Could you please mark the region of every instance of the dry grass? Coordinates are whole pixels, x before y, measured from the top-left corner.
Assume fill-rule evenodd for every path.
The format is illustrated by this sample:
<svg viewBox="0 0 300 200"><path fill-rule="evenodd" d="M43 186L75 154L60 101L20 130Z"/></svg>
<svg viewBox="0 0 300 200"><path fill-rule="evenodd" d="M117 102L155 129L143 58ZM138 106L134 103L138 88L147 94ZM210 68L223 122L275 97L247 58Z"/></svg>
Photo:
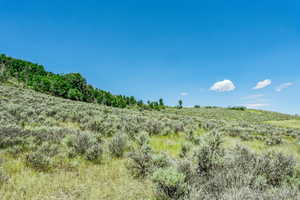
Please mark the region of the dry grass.
<svg viewBox="0 0 300 200"><path fill-rule="evenodd" d="M20 159L6 159L4 167L11 177L8 184L5 184L0 190L1 200L55 200L60 200L64 199L73 200L82 199L91 200L109 200L113 199L118 200L131 200L149 199L153 196L151 183L137 180L132 178L124 165L126 161L126 159L106 161L103 164L99 165L92 164L82 160L73 161L73 165L77 167L75 171L58 170L51 173L40 173L25 167Z"/></svg>

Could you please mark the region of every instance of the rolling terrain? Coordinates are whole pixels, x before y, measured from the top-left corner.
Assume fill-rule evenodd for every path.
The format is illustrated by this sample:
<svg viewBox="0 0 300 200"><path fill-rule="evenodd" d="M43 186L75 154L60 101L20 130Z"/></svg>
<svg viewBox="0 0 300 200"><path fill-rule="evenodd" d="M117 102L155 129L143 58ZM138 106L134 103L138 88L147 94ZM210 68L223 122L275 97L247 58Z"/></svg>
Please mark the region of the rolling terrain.
<svg viewBox="0 0 300 200"><path fill-rule="evenodd" d="M255 110L234 110L226 108L177 108L167 107L161 110L147 110L136 107L128 109L70 100L37 92L14 82L7 82L0 85L0 195L2 200L15 199L22 200L57 199L193 199L299 199L300 183L300 138L299 117L279 113Z"/></svg>
<svg viewBox="0 0 300 200"><path fill-rule="evenodd" d="M165 106L162 99L145 103L123 95L117 95L92 87L79 73L57 74L46 71L43 66L5 56L0 54L0 194L1 200L57 200L61 199L82 200L116 199L187 200L220 200L261 199L265 200L300 199L300 117L296 116L241 107L222 108L218 107L206 107L184 108L181 101L177 107Z"/></svg>

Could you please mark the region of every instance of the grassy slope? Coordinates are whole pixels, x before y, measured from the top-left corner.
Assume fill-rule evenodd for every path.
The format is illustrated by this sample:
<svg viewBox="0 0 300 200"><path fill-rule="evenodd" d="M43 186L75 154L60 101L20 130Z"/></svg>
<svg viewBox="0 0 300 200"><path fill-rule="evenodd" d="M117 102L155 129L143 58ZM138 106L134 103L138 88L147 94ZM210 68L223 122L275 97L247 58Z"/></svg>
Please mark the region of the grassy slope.
<svg viewBox="0 0 300 200"><path fill-rule="evenodd" d="M100 165L96 165L79 158L68 163L67 167L61 170L56 170L50 173L38 172L25 166L23 160L24 155L18 155L17 159L8 154L5 150L0 150L0 161L4 161L3 167L11 176L9 183L0 188L0 199L36 200L80 199L97 200L101 199L106 200L117 199L115 200L128 199L147 199L152 196L152 187L151 183L137 180L130 176L125 166L127 159L112 159L106 156ZM37 111L38 109L45 110L48 108L55 107L57 103L69 104L69 110L72 106L72 101L37 93L33 91L13 86L0 86L0 101L2 105L6 104L15 105L21 107L31 107ZM52 117L45 120L48 120L56 124L55 126L78 130L80 124L68 121L66 122L54 120ZM25 125L25 129L33 129L42 125L38 123L33 122ZM104 107L97 105L82 103L78 103L90 107ZM51 100L47 104L43 104L45 99Z"/></svg>
<svg viewBox="0 0 300 200"><path fill-rule="evenodd" d="M31 199L106 199L153 199L151 183L137 180L132 178L125 167L126 162L126 158L113 159L106 155L102 164L96 165L79 158L78 160L66 161L76 170L56 170L51 173L39 173L23 165L22 154L17 158L13 158L4 150L0 150L0 157L6 161L3 167L8 171L12 178L9 183L0 188L0 196L4 199ZM51 110L58 112L63 109L68 110L75 115L81 112L95 112L90 114L95 118L99 117L105 112L114 117L122 117L123 113L130 116L142 115L150 119L159 116L159 119L165 118L175 120L183 116L188 118L195 117L200 120L222 120L231 122L236 121L245 121L254 123L273 120L271 123L277 125L288 124L289 127L300 128L296 117L282 114L262 111L236 111L219 108L213 109L200 108L196 109L188 108L180 110L169 108L161 112L153 111L148 111L141 113L136 110L124 110L97 105L75 102L45 95L24 89L16 88L12 86L0 86L0 102L3 109L10 109L11 104L23 110L30 110L34 112L33 118L38 117L37 113L50 113ZM300 160L299 153L299 146L296 139L285 139L284 143L278 146L268 147L262 142L258 141L243 141L239 138L226 136L224 145L230 147L236 144L244 144L258 151L264 151L267 149L273 149L292 154ZM187 142L183 132L176 134L171 134L164 136L160 135L152 136L150 143L153 148L158 151L163 151L175 157L178 156L182 143ZM57 117L53 117L49 116L38 121L30 119L25 123L25 127L30 129L44 125L66 127L72 129L80 129L81 124L70 120L62 121ZM9 119L6 121L3 115L2 120L6 123L13 123ZM199 135L203 134L203 130L199 130Z"/></svg>
<svg viewBox="0 0 300 200"><path fill-rule="evenodd" d="M87 199L91 200L106 199L108 200L113 199L119 200L124 199L145 199L152 196L151 184L146 182L141 182L131 177L124 166L125 160L108 160L100 165L96 165L88 163L82 160L79 160L73 163L76 167L76 171L71 171L59 170L52 173L40 173L25 167L20 160L15 160L0 154L8 160L3 167L11 174L12 178L9 183L3 186L0 191L1 199L35 200L70 199Z"/></svg>
<svg viewBox="0 0 300 200"><path fill-rule="evenodd" d="M296 120L290 120L274 121L267 121L267 123L278 126L291 128L295 128L300 129L300 122L299 118L298 120L294 119Z"/></svg>

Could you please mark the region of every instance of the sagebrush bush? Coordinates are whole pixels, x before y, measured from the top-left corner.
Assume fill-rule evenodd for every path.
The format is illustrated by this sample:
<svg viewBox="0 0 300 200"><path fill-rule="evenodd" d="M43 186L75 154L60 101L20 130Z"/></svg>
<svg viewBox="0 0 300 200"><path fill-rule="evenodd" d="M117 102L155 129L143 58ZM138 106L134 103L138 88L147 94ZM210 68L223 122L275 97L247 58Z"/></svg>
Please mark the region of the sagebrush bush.
<svg viewBox="0 0 300 200"><path fill-rule="evenodd" d="M83 128L90 131L100 133L105 136L111 136L115 134L116 133L115 124L105 120L104 119L100 121L99 119L97 120L93 120L89 121L86 127L81 127Z"/></svg>
<svg viewBox="0 0 300 200"><path fill-rule="evenodd" d="M146 121L148 122L144 125L146 125L146 128L147 132L151 135L156 135L160 133L160 132L163 128L162 123L158 121L154 120L149 120L151 121Z"/></svg>
<svg viewBox="0 0 300 200"><path fill-rule="evenodd" d="M22 129L22 128L18 126L11 125L9 126L0 126L0 148L6 148L11 147L15 145L20 145L24 143L24 138L29 136L30 134L30 132Z"/></svg>
<svg viewBox="0 0 300 200"><path fill-rule="evenodd" d="M240 138L244 141L249 141L253 139L251 135L247 132L243 132L242 134L241 132Z"/></svg>
<svg viewBox="0 0 300 200"><path fill-rule="evenodd" d="M181 199L185 195L187 190L187 186L184 180L185 180L185 175L179 172L174 168L160 168L153 173L152 178L153 183L154 181L155 187L155 194L157 199L160 200L165 200L169 199L172 200L176 200Z"/></svg>
<svg viewBox="0 0 300 200"><path fill-rule="evenodd" d="M284 198L276 198L279 196L269 194L270 190L279 191L286 191L288 199L296 199L297 190L291 180L300 180L300 176L296 175L295 164L292 159L279 153L273 153L273 152L260 155L252 153L247 149L239 146L227 152L226 151L223 157L222 165L218 167L212 167L208 173L201 173L197 172L190 181L186 180L189 185L190 191L188 199L250 199L286 199ZM193 172L192 167L178 167L179 171L183 172ZM199 168L199 162L196 163L196 168Z"/></svg>
<svg viewBox="0 0 300 200"><path fill-rule="evenodd" d="M96 161L101 159L103 152L103 150L100 144L94 144L94 145L88 148L85 154L86 159L90 161Z"/></svg>
<svg viewBox="0 0 300 200"><path fill-rule="evenodd" d="M127 164L127 168L131 173L134 177L139 178L143 178L149 175L153 171L152 152L151 148L147 145L143 145L137 150L133 152L129 153L129 160Z"/></svg>
<svg viewBox="0 0 300 200"><path fill-rule="evenodd" d="M41 152L33 152L26 155L25 162L27 166L37 170L40 171L47 171L51 170L52 166L52 161L51 157L45 155L40 153Z"/></svg>
<svg viewBox="0 0 300 200"><path fill-rule="evenodd" d="M159 153L157 154L153 154L152 159L152 166L156 168L164 168L168 167L172 165L172 161L167 154L163 153Z"/></svg>
<svg viewBox="0 0 300 200"><path fill-rule="evenodd" d="M23 153L23 148L20 146L13 146L7 149L8 154L9 153L14 157L16 157L22 153Z"/></svg>
<svg viewBox="0 0 300 200"><path fill-rule="evenodd" d="M210 173L210 171L222 166L222 161L224 154L224 149L221 147L222 141L220 133L216 132L217 131L213 131L208 134L208 135L204 144L201 145L195 153L196 160L197 164L197 171L199 175L206 175Z"/></svg>
<svg viewBox="0 0 300 200"><path fill-rule="evenodd" d="M278 145L283 143L282 139L278 136L270 136L272 137L267 138L265 142L266 145L270 145L270 146L274 145Z"/></svg>
<svg viewBox="0 0 300 200"><path fill-rule="evenodd" d="M261 174L265 176L267 180L268 184L272 185L273 186L279 186L283 184L285 180L294 175L295 171L296 164L294 159L290 157L285 156L281 153L269 152L271 153L264 154L259 160L260 165L258 168L258 174Z"/></svg>
<svg viewBox="0 0 300 200"><path fill-rule="evenodd" d="M183 158L187 157L189 152L190 152L191 148L191 145L189 143L185 143L183 144L182 144L180 152L179 157Z"/></svg>
<svg viewBox="0 0 300 200"><path fill-rule="evenodd" d="M6 173L4 169L0 167L0 189L2 185L8 182L9 178L8 174Z"/></svg>
<svg viewBox="0 0 300 200"><path fill-rule="evenodd" d="M98 142L97 141L96 139L92 134L92 133L83 132L79 132L79 133L72 135L68 136L67 139L67 145L73 149L77 154L84 155L87 150L93 145Z"/></svg>
<svg viewBox="0 0 300 200"><path fill-rule="evenodd" d="M135 137L136 142L140 148L141 147L144 145L148 145L150 141L149 138L149 136L147 132L143 131L144 132L139 133L139 135Z"/></svg>
<svg viewBox="0 0 300 200"><path fill-rule="evenodd" d="M103 153L102 140L102 136L97 134L89 133L88 132L82 133L81 132L67 137L66 139L66 143L70 148L68 154L69 158L73 158L79 155L83 156L86 160L93 161L100 161L102 157Z"/></svg>
<svg viewBox="0 0 300 200"><path fill-rule="evenodd" d="M194 131L192 130L188 132L187 131L186 139L195 145L199 145L201 141L201 137L196 135Z"/></svg>
<svg viewBox="0 0 300 200"><path fill-rule="evenodd" d="M44 142L38 149L38 152L41 154L51 157L53 157L59 153L59 146L55 144L52 144L48 142Z"/></svg>
<svg viewBox="0 0 300 200"><path fill-rule="evenodd" d="M195 181L195 177L197 177L197 175L196 170L192 161L186 158L184 159L180 159L182 160L177 161L177 169L180 173L184 174L185 178L185 182L190 184L190 185Z"/></svg>
<svg viewBox="0 0 300 200"><path fill-rule="evenodd" d="M194 131L188 131L185 136L188 141L193 141L195 135Z"/></svg>
<svg viewBox="0 0 300 200"><path fill-rule="evenodd" d="M122 157L126 149L127 145L128 139L126 135L122 133L118 133L120 134L115 135L112 139L109 144L109 150L112 156L117 157Z"/></svg>
<svg viewBox="0 0 300 200"><path fill-rule="evenodd" d="M63 138L67 136L65 135L72 135L76 134L76 131L73 130L68 128L54 127L45 126L41 126L32 130L32 135L33 135L35 139L34 142L37 144L42 144L43 142L60 143Z"/></svg>

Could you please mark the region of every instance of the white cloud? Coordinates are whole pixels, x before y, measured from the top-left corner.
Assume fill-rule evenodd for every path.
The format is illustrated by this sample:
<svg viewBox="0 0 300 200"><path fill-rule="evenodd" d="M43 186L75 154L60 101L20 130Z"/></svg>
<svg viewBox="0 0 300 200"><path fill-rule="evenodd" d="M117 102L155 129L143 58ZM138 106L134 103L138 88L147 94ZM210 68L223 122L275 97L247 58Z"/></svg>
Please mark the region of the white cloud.
<svg viewBox="0 0 300 200"><path fill-rule="evenodd" d="M282 90L287 88L293 85L293 83L289 82L285 83L284 83L277 87L276 90L277 92L281 92Z"/></svg>
<svg viewBox="0 0 300 200"><path fill-rule="evenodd" d="M257 103L253 104L246 104L245 106L248 108L256 108L269 106L269 104L264 104Z"/></svg>
<svg viewBox="0 0 300 200"><path fill-rule="evenodd" d="M255 95L251 95L241 98L244 99L255 99L265 96L262 94L253 94Z"/></svg>
<svg viewBox="0 0 300 200"><path fill-rule="evenodd" d="M181 96L185 96L190 95L186 92L184 92L180 93Z"/></svg>
<svg viewBox="0 0 300 200"><path fill-rule="evenodd" d="M266 79L266 80L261 81L257 83L257 84L253 89L255 90L264 88L270 85L271 85L272 81L270 79Z"/></svg>
<svg viewBox="0 0 300 200"><path fill-rule="evenodd" d="M223 92L227 91L231 91L235 89L236 88L232 81L230 80L223 80L225 81L221 81L214 83L214 84L210 89L210 90L215 91Z"/></svg>

